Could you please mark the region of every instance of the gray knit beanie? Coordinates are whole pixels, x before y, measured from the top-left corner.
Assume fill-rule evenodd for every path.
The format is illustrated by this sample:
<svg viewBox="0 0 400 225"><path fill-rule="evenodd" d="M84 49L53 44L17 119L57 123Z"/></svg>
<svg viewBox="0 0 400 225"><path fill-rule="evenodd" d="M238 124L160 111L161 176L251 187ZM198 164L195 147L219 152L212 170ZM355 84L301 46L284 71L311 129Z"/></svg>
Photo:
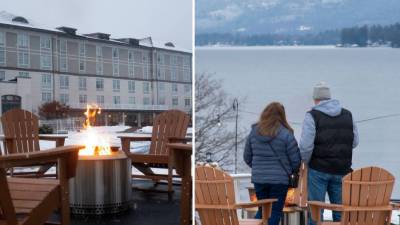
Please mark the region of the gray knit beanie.
<svg viewBox="0 0 400 225"><path fill-rule="evenodd" d="M314 87L313 94L313 99L316 100L327 100L331 98L330 88L328 86L325 82L320 82Z"/></svg>

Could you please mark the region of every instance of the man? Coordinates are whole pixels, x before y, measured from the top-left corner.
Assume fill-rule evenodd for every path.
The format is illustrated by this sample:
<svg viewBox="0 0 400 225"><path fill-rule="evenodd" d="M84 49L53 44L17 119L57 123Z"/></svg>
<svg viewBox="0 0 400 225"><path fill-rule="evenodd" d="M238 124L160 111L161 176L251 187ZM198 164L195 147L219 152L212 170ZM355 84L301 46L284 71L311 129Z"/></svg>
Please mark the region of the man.
<svg viewBox="0 0 400 225"><path fill-rule="evenodd" d="M324 202L326 193L328 193L330 202L334 204L341 204L342 200L342 180L343 176L352 171L351 167L352 163L352 150L357 146L359 141L357 128L349 110L342 108L338 100L331 99L330 89L325 83L321 82L314 87L313 96L315 105L311 111L307 112L303 124L301 137L299 145L300 150L303 161L307 163L309 168L308 173L308 200ZM333 219L335 222L340 221L341 217L340 212L333 212ZM309 225L315 225L315 221L310 220Z"/></svg>

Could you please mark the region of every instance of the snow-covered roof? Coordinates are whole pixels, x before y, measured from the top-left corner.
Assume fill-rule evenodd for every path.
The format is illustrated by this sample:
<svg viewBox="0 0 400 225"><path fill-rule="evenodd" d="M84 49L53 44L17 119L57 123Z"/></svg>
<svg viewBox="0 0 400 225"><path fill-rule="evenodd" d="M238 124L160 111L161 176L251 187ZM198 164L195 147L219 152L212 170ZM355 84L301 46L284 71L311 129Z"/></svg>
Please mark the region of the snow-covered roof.
<svg viewBox="0 0 400 225"><path fill-rule="evenodd" d="M37 29L54 33L64 34L66 33L56 28L52 28L43 24L40 24L27 18L21 17L29 23L19 22L14 19L22 16L15 15L6 11L0 11L0 24L4 24L8 25L17 26L24 28ZM166 42L155 41L150 37L147 38L139 39L139 46L162 49L188 53L192 52L189 50L177 47L167 46L165 44ZM91 40L100 41L123 45L128 45L127 43L122 41L111 38L108 40L82 34L76 33L75 37L89 39Z"/></svg>

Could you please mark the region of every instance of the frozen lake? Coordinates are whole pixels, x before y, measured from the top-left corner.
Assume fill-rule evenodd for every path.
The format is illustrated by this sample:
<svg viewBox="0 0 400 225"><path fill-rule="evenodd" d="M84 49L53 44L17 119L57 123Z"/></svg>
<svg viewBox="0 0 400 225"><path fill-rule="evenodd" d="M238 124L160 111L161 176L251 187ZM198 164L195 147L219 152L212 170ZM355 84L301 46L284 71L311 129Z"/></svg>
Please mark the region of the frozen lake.
<svg viewBox="0 0 400 225"><path fill-rule="evenodd" d="M285 105L286 111L298 138L301 130L301 123L305 114L312 105L312 87L320 81L325 81L331 86L332 96L340 100L343 106L352 111L354 119L358 121L381 116L400 113L400 49L382 48L338 48L321 46L323 47L245 47L223 48L196 48L196 74L205 72L214 73L216 78L223 79L225 90L234 97L247 96L247 102L240 105L240 126L249 129L251 124L258 120L258 115L267 104L272 101L279 101ZM394 116L387 118L374 120L358 123L360 138L360 145L354 150L353 163L353 168L373 165L383 167L393 173L396 178L396 183L393 198L400 198L400 116ZM238 158L241 162L241 153Z"/></svg>

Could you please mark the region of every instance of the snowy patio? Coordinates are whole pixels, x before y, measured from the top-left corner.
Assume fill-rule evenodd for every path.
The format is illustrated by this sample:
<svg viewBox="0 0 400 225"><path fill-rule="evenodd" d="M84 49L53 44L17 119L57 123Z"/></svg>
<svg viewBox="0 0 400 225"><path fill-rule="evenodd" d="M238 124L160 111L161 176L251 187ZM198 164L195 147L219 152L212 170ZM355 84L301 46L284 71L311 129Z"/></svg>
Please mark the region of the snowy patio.
<svg viewBox="0 0 400 225"><path fill-rule="evenodd" d="M123 225L134 224L140 225L151 224L157 224L174 225L179 223L180 217L180 211L181 185L173 185L173 192L172 200L168 199L168 195L164 193L147 192L132 189L130 209L124 212L117 214L107 214L99 216L72 215L71 220L72 224L80 225L81 224L119 224ZM146 137L151 136L152 127L145 127L133 133L129 133L123 132L131 127L125 126L111 126L109 127L93 127L99 135L108 137L111 146L121 147L121 141L117 136L123 136ZM160 182L156 187L152 181L136 179L132 179L131 185L137 187L145 189L151 189L162 190L166 189L167 183ZM65 145L82 144L84 141L79 131L70 131L66 135ZM131 152L140 153L148 153L150 142L135 142L131 144ZM55 147L55 143L50 141L46 141L40 140L40 149L44 150ZM17 169L14 171L28 172L33 170L33 168L27 168L23 169ZM52 216L52 220L58 221L60 216L57 213ZM167 173L167 169L157 169L157 172L164 174ZM136 174L141 173L132 167L132 174ZM52 167L47 173L55 173L55 167ZM175 183L181 183L181 178L174 178ZM3 143L0 142L2 151L3 149ZM56 136L64 136L62 135L53 135ZM189 136L192 131L189 131Z"/></svg>

